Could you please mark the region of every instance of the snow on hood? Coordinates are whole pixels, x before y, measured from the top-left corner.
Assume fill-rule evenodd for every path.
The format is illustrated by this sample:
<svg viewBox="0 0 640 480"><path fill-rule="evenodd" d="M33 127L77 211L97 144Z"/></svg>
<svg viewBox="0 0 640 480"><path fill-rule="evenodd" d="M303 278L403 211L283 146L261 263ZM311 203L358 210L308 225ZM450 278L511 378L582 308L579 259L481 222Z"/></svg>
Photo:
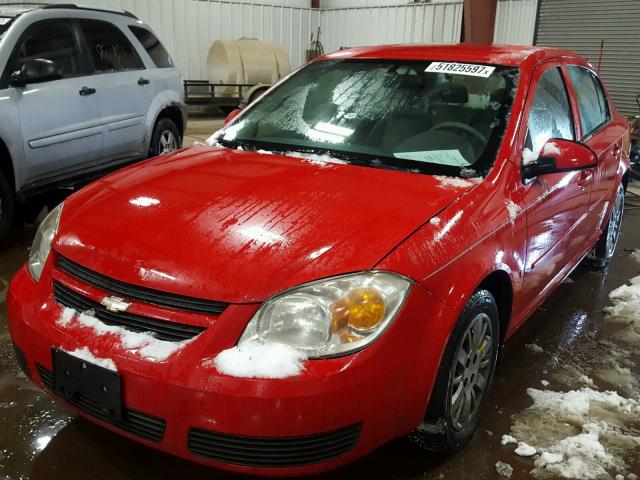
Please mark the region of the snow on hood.
<svg viewBox="0 0 640 480"><path fill-rule="evenodd" d="M110 175L73 195L67 200L54 250L77 263L121 281L187 296L239 303L261 301L278 291L322 277L369 269L419 227L478 183L477 179L449 179L420 174L341 164L320 159L301 159L280 155L199 146L155 159Z"/></svg>

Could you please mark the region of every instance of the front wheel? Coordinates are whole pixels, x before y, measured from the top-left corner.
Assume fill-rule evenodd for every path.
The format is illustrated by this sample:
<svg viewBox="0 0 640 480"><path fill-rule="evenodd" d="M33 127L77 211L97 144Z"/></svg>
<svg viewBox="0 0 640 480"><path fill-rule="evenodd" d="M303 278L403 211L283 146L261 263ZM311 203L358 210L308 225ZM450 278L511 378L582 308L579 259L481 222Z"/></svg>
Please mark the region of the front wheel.
<svg viewBox="0 0 640 480"><path fill-rule="evenodd" d="M170 153L179 149L182 144L182 139L179 131L174 121L169 118L165 117L158 120L153 130L149 152L149 158L150 158Z"/></svg>
<svg viewBox="0 0 640 480"><path fill-rule="evenodd" d="M497 361L500 340L497 304L492 294L485 290L479 290L469 300L465 306L447 345L434 386L424 423L410 435L410 440L419 447L434 453L449 454L457 451L470 441L477 427L483 402L487 391L491 385Z"/></svg>
<svg viewBox="0 0 640 480"><path fill-rule="evenodd" d="M618 188L607 225L597 242L589 254L588 259L589 264L597 268L603 268L608 265L613 257L618 241L622 223L624 208L625 195L623 186L621 183Z"/></svg>

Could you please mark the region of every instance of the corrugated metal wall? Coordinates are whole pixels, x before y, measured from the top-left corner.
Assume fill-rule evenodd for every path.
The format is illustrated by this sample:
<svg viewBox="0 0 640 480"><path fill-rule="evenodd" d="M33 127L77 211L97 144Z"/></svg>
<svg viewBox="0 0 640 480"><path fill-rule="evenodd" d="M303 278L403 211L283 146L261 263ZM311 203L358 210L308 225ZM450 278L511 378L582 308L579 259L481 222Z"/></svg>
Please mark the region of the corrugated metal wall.
<svg viewBox="0 0 640 480"><path fill-rule="evenodd" d="M392 43L430 43L459 42L461 33L463 2L459 0L434 0L429 3L397 6L367 7L323 10L321 19L322 33L321 39L326 51L332 51L345 47Z"/></svg>
<svg viewBox="0 0 640 480"><path fill-rule="evenodd" d="M538 4L538 0L499 0L497 4L496 19L494 33L494 43L532 45L534 40L536 15Z"/></svg>
<svg viewBox="0 0 640 480"><path fill-rule="evenodd" d="M586 58L596 67L601 40L605 41L601 75L612 99L620 111L628 115L637 114L638 107L635 101L635 96L640 93L640 0L610 0L606 2L599 0L541 0L536 36L536 44L568 49L577 52Z"/></svg>

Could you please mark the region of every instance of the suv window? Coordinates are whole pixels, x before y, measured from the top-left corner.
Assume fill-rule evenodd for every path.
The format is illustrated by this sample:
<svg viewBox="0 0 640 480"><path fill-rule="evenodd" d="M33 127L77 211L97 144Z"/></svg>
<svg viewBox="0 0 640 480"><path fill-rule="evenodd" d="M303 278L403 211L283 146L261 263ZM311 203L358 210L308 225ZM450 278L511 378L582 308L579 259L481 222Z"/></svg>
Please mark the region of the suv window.
<svg viewBox="0 0 640 480"><path fill-rule="evenodd" d="M610 114L604 91L600 82L590 70L578 66L568 66L569 75L574 88L578 103L580 113L583 136L589 135L610 119Z"/></svg>
<svg viewBox="0 0 640 480"><path fill-rule="evenodd" d="M126 37L123 32L113 25L100 21L88 21L84 20L80 22L80 26L86 40L96 73L104 73L128 70L133 70L144 69L144 65L133 46Z"/></svg>
<svg viewBox="0 0 640 480"><path fill-rule="evenodd" d="M545 72L540 78L536 90L533 104L529 114L527 136L524 146L537 155L546 142L551 138L574 140L574 128L567 91L560 68L556 67Z"/></svg>
<svg viewBox="0 0 640 480"><path fill-rule="evenodd" d="M154 34L145 28L130 26L131 31L145 49L153 61L156 67L161 68L169 68L174 66L171 58L166 50Z"/></svg>
<svg viewBox="0 0 640 480"><path fill-rule="evenodd" d="M47 21L33 26L27 30L14 51L12 60L8 66L8 75L21 69L25 61L36 59L44 59L53 61L58 65L65 77L77 75L81 72L81 61L80 52L71 27L67 22L53 21Z"/></svg>

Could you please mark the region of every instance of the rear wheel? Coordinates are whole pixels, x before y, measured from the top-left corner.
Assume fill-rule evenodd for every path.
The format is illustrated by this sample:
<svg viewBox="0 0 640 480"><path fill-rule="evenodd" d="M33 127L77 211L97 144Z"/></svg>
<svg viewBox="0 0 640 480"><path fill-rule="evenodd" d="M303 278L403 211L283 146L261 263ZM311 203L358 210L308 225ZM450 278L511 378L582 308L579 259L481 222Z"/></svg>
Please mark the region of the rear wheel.
<svg viewBox="0 0 640 480"><path fill-rule="evenodd" d="M603 268L608 265L613 257L617 244L621 228L624 209L624 188L621 183L618 188L607 225L598 241L591 251L588 257L589 264L597 268Z"/></svg>
<svg viewBox="0 0 640 480"><path fill-rule="evenodd" d="M419 447L431 452L444 454L456 452L472 439L477 426L482 405L493 378L499 349L499 326L497 305L492 294L485 290L479 290L469 299L452 333L444 354L434 387L424 423L410 435L410 440Z"/></svg>
<svg viewBox="0 0 640 480"><path fill-rule="evenodd" d="M182 144L182 139L179 130L174 121L167 117L163 117L157 121L157 122L152 135L149 153L149 158L170 153L179 149Z"/></svg>
<svg viewBox="0 0 640 480"><path fill-rule="evenodd" d="M0 171L0 240L2 240L9 230L14 221L15 209L15 198L12 189L8 180L4 174Z"/></svg>

